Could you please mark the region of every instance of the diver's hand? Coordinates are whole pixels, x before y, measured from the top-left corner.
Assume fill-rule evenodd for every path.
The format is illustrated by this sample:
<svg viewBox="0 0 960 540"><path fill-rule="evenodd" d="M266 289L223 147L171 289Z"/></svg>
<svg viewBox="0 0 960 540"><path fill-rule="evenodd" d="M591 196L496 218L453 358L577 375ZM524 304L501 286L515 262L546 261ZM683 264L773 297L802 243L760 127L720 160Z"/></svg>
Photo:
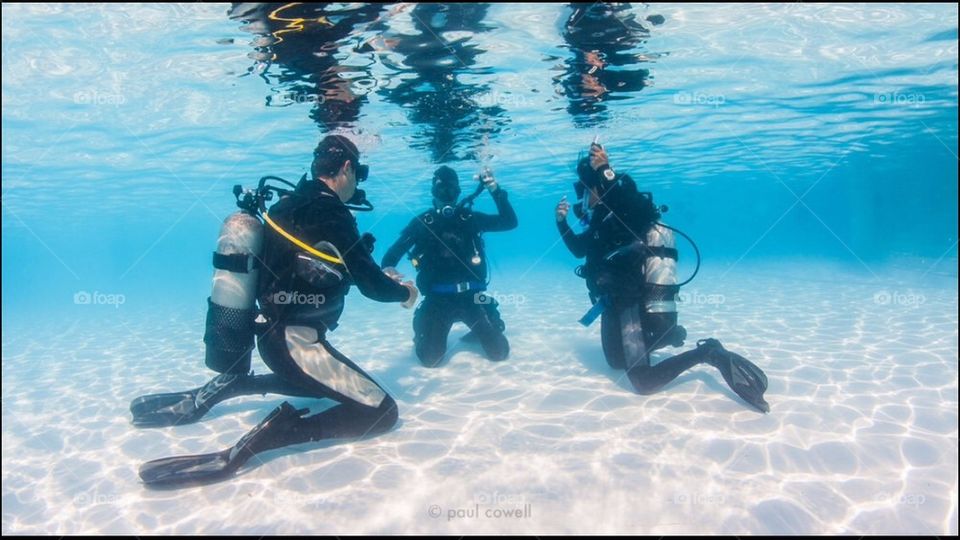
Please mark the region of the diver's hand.
<svg viewBox="0 0 960 540"><path fill-rule="evenodd" d="M494 193L498 188L498 184L495 179L492 172L489 168L485 168L481 173L480 177L482 182L486 188L490 193Z"/></svg>
<svg viewBox="0 0 960 540"><path fill-rule="evenodd" d="M407 281L400 284L407 288L409 292L409 299L401 304L403 308L409 309L413 307L416 303L419 293L419 292L415 285L412 281Z"/></svg>
<svg viewBox="0 0 960 540"><path fill-rule="evenodd" d="M604 148L598 144L592 144L590 150L590 164L592 169L596 171L605 165L609 167L609 161L608 156Z"/></svg>
<svg viewBox="0 0 960 540"><path fill-rule="evenodd" d="M387 267L382 269L383 273L395 281L401 283L404 276L397 271L396 268L391 266L392 267Z"/></svg>
<svg viewBox="0 0 960 540"><path fill-rule="evenodd" d="M570 206L566 199L566 196L563 196L559 202L556 207L556 218L558 223L566 220L569 210Z"/></svg>

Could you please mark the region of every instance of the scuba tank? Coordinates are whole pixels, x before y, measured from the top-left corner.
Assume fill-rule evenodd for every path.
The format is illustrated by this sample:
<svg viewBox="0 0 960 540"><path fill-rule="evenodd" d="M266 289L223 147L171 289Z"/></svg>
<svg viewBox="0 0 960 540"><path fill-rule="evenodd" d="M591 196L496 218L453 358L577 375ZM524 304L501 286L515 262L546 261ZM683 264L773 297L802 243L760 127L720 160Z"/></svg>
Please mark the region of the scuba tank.
<svg viewBox="0 0 960 540"><path fill-rule="evenodd" d="M208 302L204 340L206 346L205 361L207 367L220 373L246 374L250 371L252 350L254 346L254 320L256 316L256 306L259 259L263 248L264 226L255 213L243 208L227 217L220 230L217 247L213 255L214 272L212 289Z"/></svg>
<svg viewBox="0 0 960 540"><path fill-rule="evenodd" d="M274 176L263 176L256 190L245 190L238 184L232 189L239 210L226 218L221 228L216 251L213 255L214 276L212 290L208 302L204 340L206 346L205 363L211 369L220 373L246 374L250 372L255 335L255 323L258 313L256 305L258 294L259 270L265 235L265 226L269 226L306 253L319 259L343 265L338 253L331 255L306 244L283 229L271 219L266 209L266 201L272 200L274 194L281 196L290 194L297 188L294 184ZM357 189L353 198L344 205L351 210L368 211L374 209L362 190ZM272 181L284 183L289 189L268 185ZM321 245L325 249L331 246Z"/></svg>
<svg viewBox="0 0 960 540"><path fill-rule="evenodd" d="M677 277L677 255L672 230L658 221L651 225L646 235L646 255L643 262L643 276L645 283L644 305L645 339L651 351L667 346L681 347L687 334L685 328L678 325L677 296L679 289Z"/></svg>
<svg viewBox="0 0 960 540"><path fill-rule="evenodd" d="M645 303L645 308L648 313L677 313L676 296L679 288L677 284L677 261L674 237L672 231L662 224L658 222L652 225L646 235L646 245L649 249L643 265L643 274L648 294Z"/></svg>
<svg viewBox="0 0 960 540"><path fill-rule="evenodd" d="M625 274L619 275L620 280L632 274L638 282L642 280L643 323L644 339L650 351L669 346L681 347L686 337L686 330L678 324L677 297L680 288L693 280L699 271L701 260L700 252L695 242L683 232L660 221L662 214L668 211L667 206L654 206L651 193L638 192L640 205L644 206L649 225L642 241L636 241L614 250L603 259L608 262L624 269ZM678 252L676 248L674 233L681 235L690 243L696 254L696 268L689 278L678 284L677 273ZM598 298L592 298L594 305L580 320L581 325L588 326L609 306L610 299L604 293ZM578 267L579 277L586 277L586 267Z"/></svg>
<svg viewBox="0 0 960 540"><path fill-rule="evenodd" d="M646 286L644 302L645 318L648 326L645 330L645 336L652 350L668 346L681 347L687 335L686 329L678 324L677 296L681 287L691 282L698 273L701 263L700 252L695 242L683 232L657 220L651 226L646 235L646 254L643 266L643 275ZM674 232L684 237L694 249L697 260L693 275L678 284L677 271L678 252L675 247Z"/></svg>

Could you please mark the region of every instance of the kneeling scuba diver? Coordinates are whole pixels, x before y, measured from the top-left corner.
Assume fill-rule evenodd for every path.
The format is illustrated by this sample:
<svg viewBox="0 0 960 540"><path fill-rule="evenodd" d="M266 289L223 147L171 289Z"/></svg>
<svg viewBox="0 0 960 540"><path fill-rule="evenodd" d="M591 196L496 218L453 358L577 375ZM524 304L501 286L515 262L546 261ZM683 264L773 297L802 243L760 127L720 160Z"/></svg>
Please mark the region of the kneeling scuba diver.
<svg viewBox="0 0 960 540"><path fill-rule="evenodd" d="M564 242L574 256L587 259L585 264L577 269L577 274L586 280L593 306L580 321L585 327L601 316L601 332L604 355L610 367L624 369L636 390L643 394L654 393L681 374L696 365L706 363L718 369L730 388L749 404L762 412L769 412L769 406L763 398L768 380L761 369L741 356L726 350L717 339L698 340L697 348L666 359L652 366L649 353L667 346L682 347L687 331L677 324L676 300L679 288L694 279L700 265L699 249L686 234L661 222L662 213L668 209L654 205L651 194L639 191L630 175L616 173L609 165L606 150L594 139L588 156L578 158L576 191L578 199L573 211L585 230L577 235L565 221L570 205L563 197L556 207L557 226ZM676 275L677 251L674 245L673 231L689 240L697 254L697 268L689 279L678 284Z"/></svg>
<svg viewBox="0 0 960 540"><path fill-rule="evenodd" d="M482 169L475 192L460 200L459 177L451 167L441 166L435 171L431 183L433 207L412 219L382 259L381 265L388 274L397 275L395 267L405 252L417 272L417 284L425 298L416 311L413 322L416 356L425 367L436 367L443 361L447 350L447 339L453 323L460 321L471 327L467 339L478 341L488 359L498 361L506 359L509 354L509 343L504 333L505 327L493 298L485 294L489 278L482 233L511 230L517 226L517 218L504 189L498 185L489 169ZM497 216L472 211L472 203L485 189L490 192L498 211Z"/></svg>
<svg viewBox="0 0 960 540"><path fill-rule="evenodd" d="M234 396L274 393L293 396L332 399L339 404L311 416L285 402L230 448L213 454L174 457L151 461L141 466L140 477L148 486L165 488L207 483L228 478L257 453L297 443L335 438L352 438L388 431L398 419L395 400L359 367L327 342L326 333L336 329L348 289L355 284L365 296L380 302L398 302L411 309L419 293L411 282L402 283L385 275L372 259L372 236L361 237L350 211L373 209L357 185L367 178L367 167L358 163L359 151L343 136L327 136L317 145L310 180L306 175L295 185L276 177L263 177L255 191L233 188L239 210L225 220L213 260L215 269L204 338L207 366L220 373L204 386L187 392L147 395L131 402L134 426L157 427L196 422L216 404ZM251 358L255 336L261 357L273 373L268 375L252 375ZM276 195L280 198L267 212L266 203Z"/></svg>

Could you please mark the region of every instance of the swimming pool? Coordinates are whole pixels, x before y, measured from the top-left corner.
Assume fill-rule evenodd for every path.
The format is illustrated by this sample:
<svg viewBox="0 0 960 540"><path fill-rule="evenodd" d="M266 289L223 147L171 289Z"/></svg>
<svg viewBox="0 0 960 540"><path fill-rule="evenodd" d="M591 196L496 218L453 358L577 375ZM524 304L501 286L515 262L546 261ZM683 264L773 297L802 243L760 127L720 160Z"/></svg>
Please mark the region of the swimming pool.
<svg viewBox="0 0 960 540"><path fill-rule="evenodd" d="M435 4L301 6L293 4L3 5L3 533L581 533L957 534L957 6L953 5L569 5ZM194 387L210 377L202 362L203 323L218 229L235 206L231 188L271 174L295 180L308 170L313 148L325 133L344 133L357 143L372 171L365 188L376 210L357 216L360 230L375 234L377 261L413 214L430 206L430 176L440 163L458 170L466 193L481 165L489 165L517 208L519 228L486 236L492 280L511 342L511 359L496 365L457 339L466 329L454 327L448 363L436 370L421 367L413 354L410 312L352 295L332 341L388 389L400 405L401 425L381 437L277 451L230 482L177 492L145 491L135 471L147 459L226 448L283 399L247 397L218 406L203 423L160 430L137 430L129 424L128 402L144 392ZM564 194L572 200L575 162L596 136L609 151L612 163L670 209L663 218L695 239L704 259L699 276L681 292L680 319L694 340L714 336L763 367L770 379L768 416L751 411L707 368L689 371L656 395L642 396L603 361L599 327L576 324L591 303L554 226L553 207ZM692 272L693 252L680 242L680 273ZM475 207L491 213L494 204L485 193Z"/></svg>

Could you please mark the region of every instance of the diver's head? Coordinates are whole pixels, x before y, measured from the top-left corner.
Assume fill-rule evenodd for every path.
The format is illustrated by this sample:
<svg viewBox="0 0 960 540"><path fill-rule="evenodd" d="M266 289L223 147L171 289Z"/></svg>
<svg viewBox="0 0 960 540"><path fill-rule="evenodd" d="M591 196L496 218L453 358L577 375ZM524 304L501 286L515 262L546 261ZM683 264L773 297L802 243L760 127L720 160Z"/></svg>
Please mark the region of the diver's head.
<svg viewBox="0 0 960 540"><path fill-rule="evenodd" d="M314 152L314 159L312 165L312 174L315 179L325 182L338 196L343 202L347 202L354 198L357 191L357 184L367 179L368 167L359 163L359 150L350 140L341 135L328 135L321 140Z"/></svg>
<svg viewBox="0 0 960 540"><path fill-rule="evenodd" d="M447 206L455 206L461 193L458 176L456 172L451 168L447 166L441 166L435 172L432 181L431 195L433 196L435 208L441 208Z"/></svg>

